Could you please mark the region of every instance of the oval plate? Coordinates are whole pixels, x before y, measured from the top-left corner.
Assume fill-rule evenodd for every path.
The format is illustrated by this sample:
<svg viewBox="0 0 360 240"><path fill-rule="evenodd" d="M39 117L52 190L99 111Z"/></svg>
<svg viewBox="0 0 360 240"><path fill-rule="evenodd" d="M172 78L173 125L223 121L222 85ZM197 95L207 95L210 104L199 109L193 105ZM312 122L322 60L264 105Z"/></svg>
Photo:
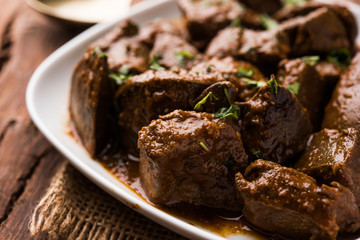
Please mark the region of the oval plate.
<svg viewBox="0 0 360 240"><path fill-rule="evenodd" d="M49 141L80 171L92 181L107 192L130 207L133 206L140 206L134 209L147 217L171 230L191 239L210 239L225 240L221 236L199 227L195 226L168 214L156 208L145 201L128 188L127 186L114 177L96 161L90 158L88 154L81 145L76 142L65 131L68 118L69 97L71 77L74 67L80 59L88 45L111 30L117 23L126 18L131 18L141 26L150 20L157 18L175 19L180 17L180 13L175 0L160 0L158 1L144 1L131 8L129 12L120 18L108 23L101 23L94 26L76 37L57 50L44 61L33 74L28 85L26 95L26 102L29 113L32 119L36 125ZM252 237L241 235L234 235L229 238L239 240L252 239ZM355 4L351 4L352 11L359 12L359 6ZM356 21L360 22L358 16Z"/></svg>

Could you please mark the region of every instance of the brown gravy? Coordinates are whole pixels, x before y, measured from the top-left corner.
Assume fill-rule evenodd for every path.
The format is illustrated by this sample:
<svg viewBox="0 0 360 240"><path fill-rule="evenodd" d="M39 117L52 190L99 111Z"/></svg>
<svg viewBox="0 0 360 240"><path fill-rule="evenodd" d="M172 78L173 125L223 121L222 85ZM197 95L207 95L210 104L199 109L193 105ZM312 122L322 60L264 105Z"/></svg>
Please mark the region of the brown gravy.
<svg viewBox="0 0 360 240"><path fill-rule="evenodd" d="M122 157L118 155L110 158L106 157L99 162L113 175L131 189L140 197L147 202L155 207L192 225L198 226L225 237L232 235L245 235L258 240L271 239L271 237L267 237L248 225L244 219L240 211L232 211L224 209L211 208L202 206L196 206L188 204L177 204L170 206L161 206L151 203L147 197L140 183L139 164L137 161L129 160L121 160L125 158L136 159L134 156L126 156Z"/></svg>

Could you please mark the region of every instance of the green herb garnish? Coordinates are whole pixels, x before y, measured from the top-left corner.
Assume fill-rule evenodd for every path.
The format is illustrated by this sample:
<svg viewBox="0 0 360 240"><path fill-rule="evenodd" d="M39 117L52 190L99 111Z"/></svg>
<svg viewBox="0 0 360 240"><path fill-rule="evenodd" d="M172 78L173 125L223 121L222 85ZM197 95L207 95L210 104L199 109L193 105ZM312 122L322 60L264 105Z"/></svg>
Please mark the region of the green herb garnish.
<svg viewBox="0 0 360 240"><path fill-rule="evenodd" d="M241 26L241 22L240 19L236 18L238 19L235 19L231 22L230 27L236 28L234 27L240 27Z"/></svg>
<svg viewBox="0 0 360 240"><path fill-rule="evenodd" d="M254 70L252 69L248 69L240 67L237 70L237 77L242 78L240 77L245 77L249 78L253 76L254 74Z"/></svg>
<svg viewBox="0 0 360 240"><path fill-rule="evenodd" d="M210 73L211 71L211 65L207 65L206 68L206 73Z"/></svg>
<svg viewBox="0 0 360 240"><path fill-rule="evenodd" d="M210 152L209 151L208 147L203 143L205 142L200 142L199 144L206 152Z"/></svg>
<svg viewBox="0 0 360 240"><path fill-rule="evenodd" d="M150 64L150 69L158 71L164 71L165 69L164 67L160 65L159 60L163 58L162 57L160 54L155 54L154 53L153 58Z"/></svg>
<svg viewBox="0 0 360 240"><path fill-rule="evenodd" d="M93 55L98 55L100 58L107 57L109 56L98 47L96 47L93 51Z"/></svg>
<svg viewBox="0 0 360 240"><path fill-rule="evenodd" d="M214 116L223 120L227 118L232 119L238 119L238 116L237 111L239 111L240 110L238 106L233 104L228 108L221 108L218 112L214 113Z"/></svg>
<svg viewBox="0 0 360 240"><path fill-rule="evenodd" d="M279 23L277 21L270 17L266 14L261 14L260 17L260 21L263 27L268 30L273 29L279 26Z"/></svg>
<svg viewBox="0 0 360 240"><path fill-rule="evenodd" d="M209 98L209 99L211 102L216 101L219 99L210 91L206 96L195 105L194 110L199 110L202 105L206 103L208 98Z"/></svg>
<svg viewBox="0 0 360 240"><path fill-rule="evenodd" d="M185 50L184 50L180 52L175 52L175 55L178 61L180 66L183 67L185 66L185 60L188 59L193 59L194 57L194 55L189 52Z"/></svg>
<svg viewBox="0 0 360 240"><path fill-rule="evenodd" d="M298 6L302 5L306 3L306 0L285 0L283 4L284 7L291 7Z"/></svg>
<svg viewBox="0 0 360 240"><path fill-rule="evenodd" d="M263 159L264 157L264 156L260 150L250 149L252 150L250 150L253 155L258 159Z"/></svg>
<svg viewBox="0 0 360 240"><path fill-rule="evenodd" d="M108 76L112 79L119 85L120 85L126 82L129 78L133 76L134 75L130 74L130 70L129 66L125 65L124 64L121 68L119 73L116 73L110 72Z"/></svg>
<svg viewBox="0 0 360 240"><path fill-rule="evenodd" d="M331 51L327 56L327 61L331 62L339 66L344 67L349 66L351 62L351 55L349 50L345 48L341 48L343 49L339 49Z"/></svg>
<svg viewBox="0 0 360 240"><path fill-rule="evenodd" d="M263 86L266 86L267 84L266 82L262 81L257 81L252 79L246 78L241 78L241 82L242 81L248 86L253 89L257 89Z"/></svg>
<svg viewBox="0 0 360 240"><path fill-rule="evenodd" d="M268 84L272 93L276 95L278 91L278 86L277 81L274 75L272 75L270 81L269 79Z"/></svg>
<svg viewBox="0 0 360 240"><path fill-rule="evenodd" d="M292 93L297 96L300 88L301 83L297 82L296 82L294 83L293 83L287 86L286 88Z"/></svg>
<svg viewBox="0 0 360 240"><path fill-rule="evenodd" d="M301 59L305 64L310 66L314 66L319 62L320 58L320 56L304 56L306 57L302 57Z"/></svg>
<svg viewBox="0 0 360 240"><path fill-rule="evenodd" d="M227 89L225 88L224 90L226 98L230 105L228 108L224 107L220 109L213 115L217 118L223 119L222 120L227 118L232 119L238 119L238 114L236 113L240 110L239 106L236 105L231 103L230 99L228 95Z"/></svg>

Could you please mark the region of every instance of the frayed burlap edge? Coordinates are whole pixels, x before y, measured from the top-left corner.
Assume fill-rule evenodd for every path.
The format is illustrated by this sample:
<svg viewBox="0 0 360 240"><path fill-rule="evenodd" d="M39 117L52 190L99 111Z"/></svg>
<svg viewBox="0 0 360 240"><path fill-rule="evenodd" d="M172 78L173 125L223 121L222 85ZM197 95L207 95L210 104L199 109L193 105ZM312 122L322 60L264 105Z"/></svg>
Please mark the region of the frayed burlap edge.
<svg viewBox="0 0 360 240"><path fill-rule="evenodd" d="M106 193L96 186L82 175L69 164L65 164L54 178L47 192L35 209L32 215L29 225L30 232L34 236L41 232L47 233L50 239L124 239L128 240L149 239L183 239L183 238L144 217L126 206Z"/></svg>

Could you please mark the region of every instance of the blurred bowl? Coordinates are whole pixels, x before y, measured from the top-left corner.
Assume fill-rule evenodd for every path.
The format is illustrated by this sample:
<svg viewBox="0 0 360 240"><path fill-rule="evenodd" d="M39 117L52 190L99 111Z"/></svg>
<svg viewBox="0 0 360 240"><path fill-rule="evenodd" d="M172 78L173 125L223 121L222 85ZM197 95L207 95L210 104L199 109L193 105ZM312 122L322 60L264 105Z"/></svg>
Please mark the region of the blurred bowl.
<svg viewBox="0 0 360 240"><path fill-rule="evenodd" d="M97 23L101 21L106 21L118 17L129 10L131 4L131 0L25 0L29 6L37 11L49 16L68 22L79 24L93 24Z"/></svg>

